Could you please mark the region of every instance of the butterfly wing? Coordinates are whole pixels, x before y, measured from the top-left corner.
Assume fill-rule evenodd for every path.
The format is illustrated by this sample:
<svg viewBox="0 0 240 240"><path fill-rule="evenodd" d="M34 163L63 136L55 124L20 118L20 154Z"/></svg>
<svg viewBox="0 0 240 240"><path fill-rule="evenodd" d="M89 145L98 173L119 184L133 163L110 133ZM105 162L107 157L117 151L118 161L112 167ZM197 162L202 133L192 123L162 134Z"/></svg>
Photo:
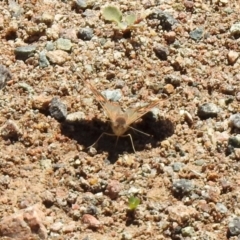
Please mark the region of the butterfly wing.
<svg viewBox="0 0 240 240"><path fill-rule="evenodd" d="M107 115L109 117L112 122L114 122L117 116L122 113L121 107L117 104L110 103L89 81L85 81L90 90L92 91L96 98L96 99L100 104L103 108Z"/></svg>
<svg viewBox="0 0 240 240"><path fill-rule="evenodd" d="M127 120L127 124L129 125L131 124L148 112L157 105L158 105L160 101L159 100L155 100L157 101L154 101L146 106L134 108L127 109L126 111L127 117L128 115Z"/></svg>

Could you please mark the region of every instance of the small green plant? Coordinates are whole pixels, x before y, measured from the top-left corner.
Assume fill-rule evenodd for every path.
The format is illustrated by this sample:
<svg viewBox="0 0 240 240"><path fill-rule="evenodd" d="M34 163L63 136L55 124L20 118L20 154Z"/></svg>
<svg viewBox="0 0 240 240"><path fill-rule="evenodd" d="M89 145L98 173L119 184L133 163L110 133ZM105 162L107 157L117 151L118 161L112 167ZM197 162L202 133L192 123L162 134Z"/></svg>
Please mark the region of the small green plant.
<svg viewBox="0 0 240 240"><path fill-rule="evenodd" d="M128 206L131 211L137 210L136 209L140 203L140 199L136 197L133 196L129 198L128 202Z"/></svg>
<svg viewBox="0 0 240 240"><path fill-rule="evenodd" d="M111 21L116 23L118 28L123 31L125 30L134 28L138 26L137 23L142 20L140 18L139 20L135 14L131 14L124 16L123 15L121 11L116 7L112 6L108 6L103 9L103 13L102 14L105 20Z"/></svg>

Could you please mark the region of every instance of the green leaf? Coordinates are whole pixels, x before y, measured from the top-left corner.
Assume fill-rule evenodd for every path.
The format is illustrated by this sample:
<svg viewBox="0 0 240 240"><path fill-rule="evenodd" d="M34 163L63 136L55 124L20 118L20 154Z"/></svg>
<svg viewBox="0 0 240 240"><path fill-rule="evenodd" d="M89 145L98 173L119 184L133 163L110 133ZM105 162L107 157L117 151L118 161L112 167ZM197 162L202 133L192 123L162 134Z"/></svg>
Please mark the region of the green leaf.
<svg viewBox="0 0 240 240"><path fill-rule="evenodd" d="M129 25L125 22L118 22L118 28L122 30L126 30L128 26Z"/></svg>
<svg viewBox="0 0 240 240"><path fill-rule="evenodd" d="M137 19L136 15L132 14L129 15L128 14L125 18L125 22L126 21L128 25L133 25Z"/></svg>
<svg viewBox="0 0 240 240"><path fill-rule="evenodd" d="M140 199L136 197L132 196L133 197L130 197L128 202L128 206L130 210L135 210L138 206L140 203Z"/></svg>
<svg viewBox="0 0 240 240"><path fill-rule="evenodd" d="M117 8L113 6L108 6L103 9L103 15L104 19L110 21L114 21L118 23L120 23L122 19L122 12Z"/></svg>

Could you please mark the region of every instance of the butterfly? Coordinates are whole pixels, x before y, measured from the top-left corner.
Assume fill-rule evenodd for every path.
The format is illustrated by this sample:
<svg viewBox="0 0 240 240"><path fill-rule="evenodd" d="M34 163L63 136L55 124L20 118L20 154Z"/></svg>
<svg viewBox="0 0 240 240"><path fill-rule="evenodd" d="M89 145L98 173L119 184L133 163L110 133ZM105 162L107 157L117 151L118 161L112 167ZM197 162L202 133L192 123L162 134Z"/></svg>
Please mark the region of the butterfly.
<svg viewBox="0 0 240 240"><path fill-rule="evenodd" d="M153 108L159 104L159 100L154 101L149 104L146 106L133 108L129 108L125 111L122 111L122 109L119 104L110 102L89 82L91 81L85 81L86 84L95 96L97 101L98 101L103 108L107 115L110 120L111 126L113 133L114 134L103 132L99 137L89 148L97 144L97 143L101 138L104 135L113 136L117 136L117 139L115 145L117 144L119 137L129 137L131 141L132 147L134 152L136 152L133 142L131 134L125 134L129 128L133 128L130 125L152 109ZM150 136L150 135L138 130L134 128L133 129L139 132L148 136Z"/></svg>

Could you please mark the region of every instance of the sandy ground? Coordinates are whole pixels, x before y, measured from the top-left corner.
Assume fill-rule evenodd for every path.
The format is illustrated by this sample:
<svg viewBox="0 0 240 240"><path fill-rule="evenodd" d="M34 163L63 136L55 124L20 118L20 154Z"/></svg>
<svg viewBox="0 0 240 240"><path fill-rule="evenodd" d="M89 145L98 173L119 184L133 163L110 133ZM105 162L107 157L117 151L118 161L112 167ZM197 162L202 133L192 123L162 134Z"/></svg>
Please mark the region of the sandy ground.
<svg viewBox="0 0 240 240"><path fill-rule="evenodd" d="M239 2L231 0L195 1L157 1L152 0L134 1L104 1L100 0L62 1L0 1L0 187L0 239L80 239L85 240L120 239L124 240L165 239L219 239L240 239L240 164L240 139L239 135L240 123L239 107L240 95L239 87L240 77L240 43ZM102 9L110 4L116 6L126 15L132 12L138 16L138 23L124 31L119 30L115 23L103 20ZM89 148L103 132L112 134L111 124L116 124L119 116L131 128L124 134L133 137L120 137L115 148L116 136L104 135L97 144ZM130 210L128 200L133 196L141 200L134 210ZM98 92L89 87L88 80ZM120 114L120 108L127 113Z"/></svg>

